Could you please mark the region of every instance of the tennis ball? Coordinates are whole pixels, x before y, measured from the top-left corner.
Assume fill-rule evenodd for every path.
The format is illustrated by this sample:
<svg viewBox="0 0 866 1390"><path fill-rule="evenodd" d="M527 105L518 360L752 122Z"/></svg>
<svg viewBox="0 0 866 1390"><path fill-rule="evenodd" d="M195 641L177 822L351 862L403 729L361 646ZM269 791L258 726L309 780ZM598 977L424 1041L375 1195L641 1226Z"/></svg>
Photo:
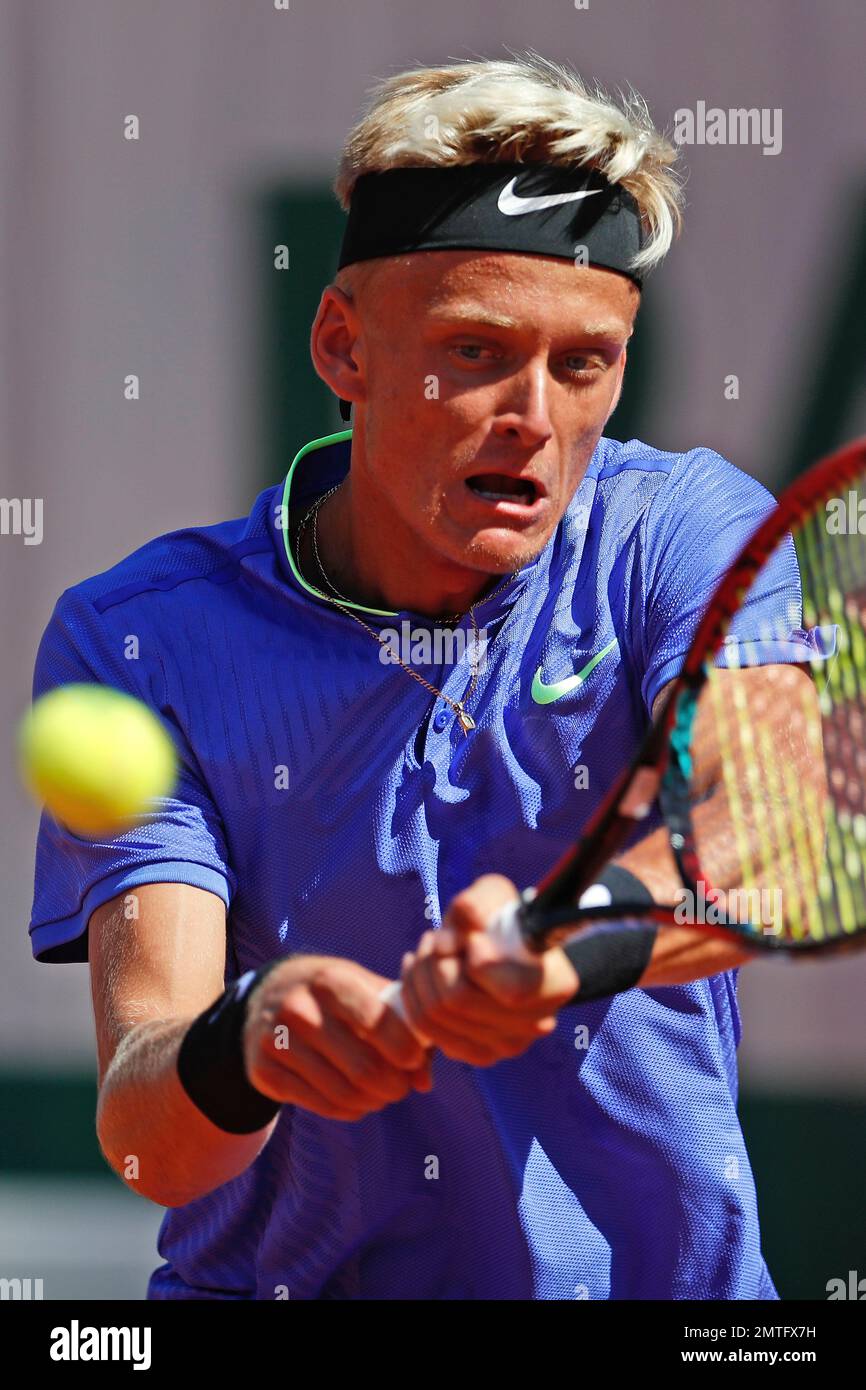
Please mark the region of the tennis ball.
<svg viewBox="0 0 866 1390"><path fill-rule="evenodd" d="M22 777L29 790L55 818L81 837L109 837L128 828L146 813L150 798L170 795L176 780L176 757L173 741L147 705L113 688L96 684L73 683L56 688L36 700L20 724L19 743Z"/></svg>

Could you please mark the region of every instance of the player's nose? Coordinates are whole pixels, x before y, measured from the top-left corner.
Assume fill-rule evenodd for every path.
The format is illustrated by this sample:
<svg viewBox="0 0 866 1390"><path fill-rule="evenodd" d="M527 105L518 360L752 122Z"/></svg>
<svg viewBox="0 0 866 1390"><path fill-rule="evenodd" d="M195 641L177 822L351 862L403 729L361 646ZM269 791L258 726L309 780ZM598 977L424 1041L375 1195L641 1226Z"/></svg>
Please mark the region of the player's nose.
<svg viewBox="0 0 866 1390"><path fill-rule="evenodd" d="M531 447L542 445L552 436L553 430L550 412L551 379L546 362L534 359L509 378L493 426L495 432L502 435L517 434L522 444Z"/></svg>

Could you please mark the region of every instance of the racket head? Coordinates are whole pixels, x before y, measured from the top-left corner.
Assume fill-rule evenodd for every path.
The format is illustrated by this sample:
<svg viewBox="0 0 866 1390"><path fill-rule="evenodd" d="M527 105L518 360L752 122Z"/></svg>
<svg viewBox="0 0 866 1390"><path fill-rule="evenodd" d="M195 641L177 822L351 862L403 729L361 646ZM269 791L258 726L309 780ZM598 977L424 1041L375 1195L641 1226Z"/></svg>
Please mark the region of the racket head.
<svg viewBox="0 0 866 1390"><path fill-rule="evenodd" d="M866 915L866 802L860 812L861 785L845 775L845 759L862 757L866 783L866 535L828 530L828 506L860 486L866 514L866 439L860 439L822 460L790 486L732 563L707 607L680 673L638 753L586 827L583 837L539 883L524 928L536 943L554 944L583 921L628 917L701 926L710 932L746 938L750 948L801 953L863 944ZM684 898L674 903L577 913L573 903L633 836L638 823L653 810L656 790L683 882ZM799 754L795 767L824 773L808 779L805 799L789 774L773 779L780 762L771 737L758 736L769 714L792 704L798 717L780 727ZM723 787L746 786L748 806L729 806L716 828L703 810L709 802L706 773L716 738ZM749 632L748 611L762 612L767 589L779 578L782 593L797 575L803 599L794 612L783 595L784 609ZM769 832L761 822L761 801L771 788L775 799ZM757 829L760 853L750 863L742 842ZM779 811L787 796L799 814L787 822ZM834 629L834 649L821 648L823 628Z"/></svg>
<svg viewBox="0 0 866 1390"><path fill-rule="evenodd" d="M822 461L790 487L726 575L705 615L666 714L667 744L660 799L685 892L673 919L742 938L751 948L799 954L866 946L866 515L861 530L849 525L850 493L866 498L866 441L860 440ZM799 603L788 604L783 591L793 561L800 585ZM772 603L773 582L780 588L780 605ZM845 524L833 524L841 505Z"/></svg>

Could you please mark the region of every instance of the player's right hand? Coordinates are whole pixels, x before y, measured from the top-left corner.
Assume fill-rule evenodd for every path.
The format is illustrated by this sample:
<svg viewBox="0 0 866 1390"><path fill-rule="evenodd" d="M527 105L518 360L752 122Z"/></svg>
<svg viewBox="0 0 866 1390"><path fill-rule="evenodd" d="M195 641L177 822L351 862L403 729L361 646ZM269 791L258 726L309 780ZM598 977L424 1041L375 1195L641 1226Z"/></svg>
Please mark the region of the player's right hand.
<svg viewBox="0 0 866 1390"><path fill-rule="evenodd" d="M410 1090L429 1091L433 1083L430 1074L431 1057L393 1010L380 1000L380 992L389 981L359 964L339 957L307 955L292 957L274 967L256 986L249 999L243 1037L244 1056L248 1079L259 1091L275 1100L296 1105L331 1119L356 1120L404 1098Z"/></svg>

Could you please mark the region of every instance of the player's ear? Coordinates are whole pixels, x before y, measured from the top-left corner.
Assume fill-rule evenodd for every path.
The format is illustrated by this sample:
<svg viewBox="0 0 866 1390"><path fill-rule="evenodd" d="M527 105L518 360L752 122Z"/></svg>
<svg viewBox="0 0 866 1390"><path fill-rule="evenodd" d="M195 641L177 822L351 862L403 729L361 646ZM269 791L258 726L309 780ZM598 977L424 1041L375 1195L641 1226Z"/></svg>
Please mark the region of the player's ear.
<svg viewBox="0 0 866 1390"><path fill-rule="evenodd" d="M360 320L353 300L337 285L331 284L324 289L310 335L310 353L315 370L320 377L341 400L354 401L358 399Z"/></svg>

